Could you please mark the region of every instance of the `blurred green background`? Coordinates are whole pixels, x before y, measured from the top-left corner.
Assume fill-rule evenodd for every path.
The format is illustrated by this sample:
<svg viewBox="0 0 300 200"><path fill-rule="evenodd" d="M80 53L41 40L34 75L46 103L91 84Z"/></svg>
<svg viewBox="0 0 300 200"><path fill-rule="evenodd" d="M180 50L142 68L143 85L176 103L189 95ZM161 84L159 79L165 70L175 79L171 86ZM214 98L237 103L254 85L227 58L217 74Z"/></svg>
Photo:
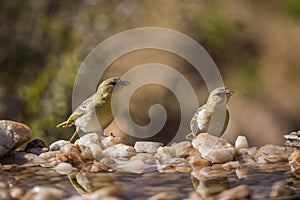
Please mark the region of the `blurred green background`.
<svg viewBox="0 0 300 200"><path fill-rule="evenodd" d="M267 143L283 143L282 135L299 129L300 109L300 50L300 2L296 0L269 0L265 1L249 0L233 1L183 0L162 0L156 1L146 0L136 1L130 0L120 1L74 0L59 1L45 0L13 1L0 1L0 118L18 121L28 124L33 130L34 137L43 138L48 144L57 139L68 139L74 129L57 129L55 125L66 119L71 112L71 104L72 90L77 71L82 61L95 46L112 35L132 28L150 26L164 27L180 31L198 41L209 53L217 65L224 79L225 85L236 92L229 104L231 119L224 137L232 141L239 135L246 135L251 145L261 145ZM160 62L174 67L188 78L198 95L199 104L203 104L208 94L207 88L200 75L187 63L174 55L154 50L145 50L140 52L134 52L120 58L107 71L102 79L112 76L120 76L135 65L151 62ZM158 102L165 104L167 111L175 118L170 118L162 132L169 132L177 128L178 121L178 103L168 91L156 92L160 90L151 88L152 92L136 94L134 100L136 107L131 110L140 110L132 116L140 124L147 123L147 110L151 104ZM117 129L113 124L109 131Z"/></svg>

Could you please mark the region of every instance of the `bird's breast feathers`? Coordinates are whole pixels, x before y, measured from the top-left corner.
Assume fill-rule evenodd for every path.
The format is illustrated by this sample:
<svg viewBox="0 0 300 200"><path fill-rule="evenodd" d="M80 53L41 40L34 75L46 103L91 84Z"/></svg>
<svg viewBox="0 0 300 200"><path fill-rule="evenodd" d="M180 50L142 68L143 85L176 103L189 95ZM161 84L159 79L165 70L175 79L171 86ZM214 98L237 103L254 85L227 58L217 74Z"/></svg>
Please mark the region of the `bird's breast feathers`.
<svg viewBox="0 0 300 200"><path fill-rule="evenodd" d="M202 105L204 106L201 106L195 115L196 115L196 120L198 124L198 128L202 131L203 131L208 128L207 127L209 123L210 119L210 113L206 105Z"/></svg>

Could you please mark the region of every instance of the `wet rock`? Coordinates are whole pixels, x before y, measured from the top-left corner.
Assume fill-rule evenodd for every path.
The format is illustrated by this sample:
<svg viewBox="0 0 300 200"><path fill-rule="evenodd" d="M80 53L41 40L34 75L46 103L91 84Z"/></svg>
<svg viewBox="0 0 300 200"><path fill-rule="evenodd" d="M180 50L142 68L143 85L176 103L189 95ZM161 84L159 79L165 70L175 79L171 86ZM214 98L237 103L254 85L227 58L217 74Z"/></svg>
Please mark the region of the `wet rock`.
<svg viewBox="0 0 300 200"><path fill-rule="evenodd" d="M12 121L6 120L0 120L0 157L1 157L6 154L12 152L23 144L31 139L32 135L31 129L27 126L27 125Z"/></svg>
<svg viewBox="0 0 300 200"><path fill-rule="evenodd" d="M203 200L205 199L201 197L197 192L193 191L194 192L190 192L188 198L185 200Z"/></svg>
<svg viewBox="0 0 300 200"><path fill-rule="evenodd" d="M256 167L258 164L251 155L245 154L237 157L236 156L236 160L238 160L242 166L251 167Z"/></svg>
<svg viewBox="0 0 300 200"><path fill-rule="evenodd" d="M240 163L237 161L232 161L222 164L222 168L225 169L229 169L227 170L234 169L241 167Z"/></svg>
<svg viewBox="0 0 300 200"><path fill-rule="evenodd" d="M294 175L299 178L300 176L300 149L298 149L294 151L292 155L291 155L289 159L291 160L289 162L291 166L291 170Z"/></svg>
<svg viewBox="0 0 300 200"><path fill-rule="evenodd" d="M83 190L85 194L86 192L91 193L103 188L106 188L111 186L113 187L115 186L115 182L114 177L110 174L112 173L96 173L84 172L80 172L75 175L75 179L74 180L74 175L71 174L69 177L71 177L72 180L76 181L80 188L76 188L76 189L80 189ZM81 192L79 191L81 194L82 192L81 190Z"/></svg>
<svg viewBox="0 0 300 200"><path fill-rule="evenodd" d="M249 147L248 142L245 136L238 136L235 142L235 148L238 152L241 148L244 148L248 149Z"/></svg>
<svg viewBox="0 0 300 200"><path fill-rule="evenodd" d="M158 167L158 171L161 173L176 173L174 172L186 173L191 172L192 168L189 166L187 166L183 165L185 166L176 165L164 164L166 165L162 165Z"/></svg>
<svg viewBox="0 0 300 200"><path fill-rule="evenodd" d="M16 187L14 187L10 189L10 196L14 199L20 199L22 198L24 194L24 190L22 188Z"/></svg>
<svg viewBox="0 0 300 200"><path fill-rule="evenodd" d="M153 165L157 162L156 161L153 154L147 153L139 153L135 155L130 158L130 161L136 160L140 160L144 162L145 164L149 165Z"/></svg>
<svg viewBox="0 0 300 200"><path fill-rule="evenodd" d="M286 162L281 162L277 163L273 163L261 164L258 165L258 169L264 172L268 172L283 171L288 171L290 168L287 164Z"/></svg>
<svg viewBox="0 0 300 200"><path fill-rule="evenodd" d="M245 179L246 178L248 174L249 168L243 167L245 168L237 168L235 171L238 178L239 179Z"/></svg>
<svg viewBox="0 0 300 200"><path fill-rule="evenodd" d="M10 193L8 189L4 189L0 188L0 199L7 200L12 200L12 196L11 198Z"/></svg>
<svg viewBox="0 0 300 200"><path fill-rule="evenodd" d="M284 135L284 137L286 140L285 144L292 147L298 147L299 149L300 145L300 131L296 131L298 132L291 132L290 134Z"/></svg>
<svg viewBox="0 0 300 200"><path fill-rule="evenodd" d="M216 200L225 200L242 199L250 199L252 194L252 192L249 186L245 185L240 185L236 187L228 190L226 190L222 192L217 196Z"/></svg>
<svg viewBox="0 0 300 200"><path fill-rule="evenodd" d="M249 155L253 157L255 157L253 156L257 153L257 149L259 148L255 147L250 147L252 148L240 148L238 152L239 154L244 155Z"/></svg>
<svg viewBox="0 0 300 200"><path fill-rule="evenodd" d="M122 200L126 199L119 188L115 186L110 186L103 188L96 191L90 194L87 194L83 196L84 199L89 200L103 199L114 200Z"/></svg>
<svg viewBox="0 0 300 200"><path fill-rule="evenodd" d="M290 156L289 156L288 160L290 161L299 156L300 156L300 148L297 149L296 148Z"/></svg>
<svg viewBox="0 0 300 200"><path fill-rule="evenodd" d="M197 156L194 156L190 157L188 161L190 165L195 166L204 167L210 165L210 162L207 160Z"/></svg>
<svg viewBox="0 0 300 200"><path fill-rule="evenodd" d="M234 170L230 170L222 168L222 165L218 164L215 164L217 165L203 167L198 170L197 169L199 168L193 168L192 175L198 179L200 180L200 179L204 177L209 178L213 178L228 177L226 176Z"/></svg>
<svg viewBox="0 0 300 200"><path fill-rule="evenodd" d="M168 160L164 163L167 164L176 164L174 165L182 164L186 165L187 163L187 161L183 158L172 158Z"/></svg>
<svg viewBox="0 0 300 200"><path fill-rule="evenodd" d="M171 145L175 150L175 157L179 158L180 157L184 156L184 154L185 154L189 147L191 147L191 142L189 141L182 141L184 142L174 143Z"/></svg>
<svg viewBox="0 0 300 200"><path fill-rule="evenodd" d="M294 194L294 191L290 188L288 187L286 182L282 181L277 181L279 182L275 182L272 186L270 196L273 197L288 196Z"/></svg>
<svg viewBox="0 0 300 200"><path fill-rule="evenodd" d="M114 168L116 165L116 163L113 159L109 158L103 158L99 161L102 163L112 168Z"/></svg>
<svg viewBox="0 0 300 200"><path fill-rule="evenodd" d="M109 137L105 137L101 142L101 145L103 149L105 149L109 147L113 146L117 144L124 144L130 146L132 146L134 143L134 141L130 139L121 137L113 136L107 136Z"/></svg>
<svg viewBox="0 0 300 200"><path fill-rule="evenodd" d="M8 187L7 183L0 181L0 189L7 189Z"/></svg>
<svg viewBox="0 0 300 200"><path fill-rule="evenodd" d="M157 194L156 194L153 196L147 199L150 200L180 200L181 198L175 194L165 192L161 192Z"/></svg>
<svg viewBox="0 0 300 200"><path fill-rule="evenodd" d="M130 157L136 154L136 153L135 149L131 146L128 146L123 144L119 144L109 147L103 151L103 155L109 157Z"/></svg>
<svg viewBox="0 0 300 200"><path fill-rule="evenodd" d="M93 156L90 151L87 147L80 145L71 144L67 144L63 146L58 154L56 154L56 159L57 161L66 162L72 164L73 167L80 168L87 162L84 161L92 160L94 159Z"/></svg>
<svg viewBox="0 0 300 200"><path fill-rule="evenodd" d="M89 148L92 153L93 157L100 160L102 157L103 151L101 147L100 140L100 138L98 134L96 133L91 133L83 136L74 143L77 144L87 147L88 148Z"/></svg>
<svg viewBox="0 0 300 200"><path fill-rule="evenodd" d="M1 162L7 164L15 164L20 165L35 166L40 165L40 164L45 162L45 160L41 158L34 154L22 152L15 152L13 153L8 155L1 159Z"/></svg>
<svg viewBox="0 0 300 200"><path fill-rule="evenodd" d="M172 158L176 156L176 152L174 148L174 147L167 146L165 147L159 147L157 150L157 154L156 152L155 157L160 163L164 163L166 162Z"/></svg>
<svg viewBox="0 0 300 200"><path fill-rule="evenodd" d="M224 139L222 138L218 138L209 134L205 133L200 133L196 138L192 140L192 143L193 147L197 149L202 157L214 163L221 163L225 162L232 161L236 151L234 147Z"/></svg>
<svg viewBox="0 0 300 200"><path fill-rule="evenodd" d="M145 170L147 166L143 161L139 160L131 160L131 161L124 163L126 164L118 165L117 169L123 171L134 173L143 173Z"/></svg>
<svg viewBox="0 0 300 200"><path fill-rule="evenodd" d="M284 162L288 161L289 156L290 156L294 149L290 147L280 146L278 145L268 144L259 148L256 153L254 157L257 162L257 163L262 164L269 163Z"/></svg>
<svg viewBox="0 0 300 200"><path fill-rule="evenodd" d="M64 194L63 191L58 189L49 187L36 186L26 193L23 199L24 200L39 200L44 199L59 200L63 199Z"/></svg>
<svg viewBox="0 0 300 200"><path fill-rule="evenodd" d="M63 200L83 200L83 197L78 195L74 195L70 197L66 199Z"/></svg>
<svg viewBox="0 0 300 200"><path fill-rule="evenodd" d="M27 160L26 163L27 165L25 166L33 166L40 165L40 164L45 162L45 160L37 156L36 154L26 153L23 154L23 152L16 152L18 153L14 155L19 155L26 160Z"/></svg>
<svg viewBox="0 0 300 200"><path fill-rule="evenodd" d="M59 140L54 142L49 146L49 150L52 151L57 151L61 149L61 147L62 147L67 144L70 144L70 142L65 140Z"/></svg>
<svg viewBox="0 0 300 200"><path fill-rule="evenodd" d="M54 166L54 170L60 174L67 175L65 174L69 174L74 170L75 170L70 163L62 163L64 162L60 163L55 167Z"/></svg>
<svg viewBox="0 0 300 200"><path fill-rule="evenodd" d="M191 146L187 148L181 157L185 158L192 157L201 157L199 151L192 146Z"/></svg>
<svg viewBox="0 0 300 200"><path fill-rule="evenodd" d="M163 146L163 144L159 142L142 141L139 141L135 143L134 148L137 151L135 152L142 153L155 153L159 147Z"/></svg>
<svg viewBox="0 0 300 200"><path fill-rule="evenodd" d="M90 171L91 172L113 172L114 170L114 169L104 163L100 161L95 161L92 165Z"/></svg>
<svg viewBox="0 0 300 200"><path fill-rule="evenodd" d="M229 188L230 186L229 180L228 180L227 176L221 177L210 178L202 177L197 178L192 175L191 178L193 184L197 193L199 193L201 197L202 197L205 199L215 199L216 195L225 190Z"/></svg>
<svg viewBox="0 0 300 200"><path fill-rule="evenodd" d="M48 161L51 159L55 159L56 155L61 152L59 151L50 151L48 152L42 153L38 156L41 158Z"/></svg>
<svg viewBox="0 0 300 200"><path fill-rule="evenodd" d="M13 165L9 164L5 164L7 165L2 165L2 170L11 170L13 167Z"/></svg>
<svg viewBox="0 0 300 200"><path fill-rule="evenodd" d="M158 163L157 166L158 171L162 173L169 172L169 173L172 172L189 172L191 171L191 167L190 167L185 159L181 158L172 158L168 160L163 164Z"/></svg>
<svg viewBox="0 0 300 200"><path fill-rule="evenodd" d="M24 150L24 152L28 153L37 154L35 155L40 155L40 154L48 151L48 149L45 144L44 141L43 141L39 139L35 139L33 140L27 144Z"/></svg>

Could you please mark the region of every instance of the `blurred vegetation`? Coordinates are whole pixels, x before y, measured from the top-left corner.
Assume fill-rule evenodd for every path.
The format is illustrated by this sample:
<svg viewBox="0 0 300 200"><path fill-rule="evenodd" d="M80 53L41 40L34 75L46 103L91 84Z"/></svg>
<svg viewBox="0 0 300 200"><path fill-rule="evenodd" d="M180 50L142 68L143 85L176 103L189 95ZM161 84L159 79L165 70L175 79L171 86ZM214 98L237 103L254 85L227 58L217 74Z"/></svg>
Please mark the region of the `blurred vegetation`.
<svg viewBox="0 0 300 200"><path fill-rule="evenodd" d="M0 1L0 118L14 120L26 123L33 129L34 137L44 138L48 143L56 139L66 139L72 134L70 129L55 129L56 124L64 120L71 112L71 102L72 90L77 70L84 59L93 48L102 41L116 33L137 27L154 26L170 28L184 33L198 41L212 57L221 71L226 85L237 92L229 106L232 114L227 137L232 140L239 134L248 134L251 144L260 144L272 141L276 143L282 142L282 135L293 130L299 129L300 107L299 99L300 71L299 42L300 28L300 2L296 0L255 1L251 0L233 1L196 1L140 0L142 1L127 0L99 1L95 0L57 1L48 0L40 1L36 0L20 1ZM180 70L188 77L192 85L198 85L195 89L198 93L199 103L203 103L207 95L207 90L200 76L195 74L195 70L181 59L174 66ZM112 67L105 75L121 75L128 67L121 70ZM145 53L143 62L155 62L150 57L154 55ZM133 56L131 63L137 58ZM171 123L170 128L175 125Z"/></svg>

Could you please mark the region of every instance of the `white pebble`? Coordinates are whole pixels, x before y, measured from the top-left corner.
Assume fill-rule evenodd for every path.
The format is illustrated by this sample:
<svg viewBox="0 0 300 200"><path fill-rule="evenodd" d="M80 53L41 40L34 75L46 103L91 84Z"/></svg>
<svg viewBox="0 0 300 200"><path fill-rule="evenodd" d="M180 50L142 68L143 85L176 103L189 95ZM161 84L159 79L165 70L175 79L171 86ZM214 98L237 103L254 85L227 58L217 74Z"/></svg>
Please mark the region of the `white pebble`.
<svg viewBox="0 0 300 200"><path fill-rule="evenodd" d="M171 146L175 149L176 157L181 157L185 152L191 145L191 142L189 141L182 141L184 142L177 143L173 143Z"/></svg>
<svg viewBox="0 0 300 200"><path fill-rule="evenodd" d="M119 165L117 168L120 170L133 173L143 173L144 171L147 166L143 161L139 160L134 160L130 161L123 165Z"/></svg>
<svg viewBox="0 0 300 200"><path fill-rule="evenodd" d="M70 143L69 141L63 140L59 140L54 142L49 146L50 151L57 151L61 149L61 147L63 147L65 145Z"/></svg>
<svg viewBox="0 0 300 200"><path fill-rule="evenodd" d="M136 151L136 152L143 153L155 153L159 147L163 146L163 144L159 142L142 141L139 141L135 143L134 147Z"/></svg>
<svg viewBox="0 0 300 200"><path fill-rule="evenodd" d="M134 148L133 147L122 144L119 144L109 147L103 151L103 155L104 155L108 157L130 157L136 154L136 152Z"/></svg>
<svg viewBox="0 0 300 200"><path fill-rule="evenodd" d="M63 199L64 195L64 192L61 190L54 188L50 187L36 186L33 188L25 194L24 198L21 199L28 200L40 200L44 199L59 200Z"/></svg>
<svg viewBox="0 0 300 200"><path fill-rule="evenodd" d="M176 152L174 148L175 147L167 146L165 147L159 147L157 150L157 154L156 152L155 157L160 163L164 163L172 158L174 158L176 156Z"/></svg>
<svg viewBox="0 0 300 200"><path fill-rule="evenodd" d="M235 142L235 148L238 152L241 148L249 148L248 142L245 136L238 136Z"/></svg>
<svg viewBox="0 0 300 200"><path fill-rule="evenodd" d="M200 133L196 138L192 140L192 143L193 147L197 149L202 157L214 163L222 163L230 161L232 161L236 151L234 147L224 139L223 138L219 138L209 134L205 133Z"/></svg>
<svg viewBox="0 0 300 200"><path fill-rule="evenodd" d="M65 174L69 174L74 169L70 163L66 163L62 162L63 163L59 163L56 167L53 168L59 173L65 175Z"/></svg>
<svg viewBox="0 0 300 200"><path fill-rule="evenodd" d="M92 153L93 157L99 160L102 158L103 151L101 147L99 135L96 133L90 133L83 136L74 143L77 144L78 144L89 148Z"/></svg>

